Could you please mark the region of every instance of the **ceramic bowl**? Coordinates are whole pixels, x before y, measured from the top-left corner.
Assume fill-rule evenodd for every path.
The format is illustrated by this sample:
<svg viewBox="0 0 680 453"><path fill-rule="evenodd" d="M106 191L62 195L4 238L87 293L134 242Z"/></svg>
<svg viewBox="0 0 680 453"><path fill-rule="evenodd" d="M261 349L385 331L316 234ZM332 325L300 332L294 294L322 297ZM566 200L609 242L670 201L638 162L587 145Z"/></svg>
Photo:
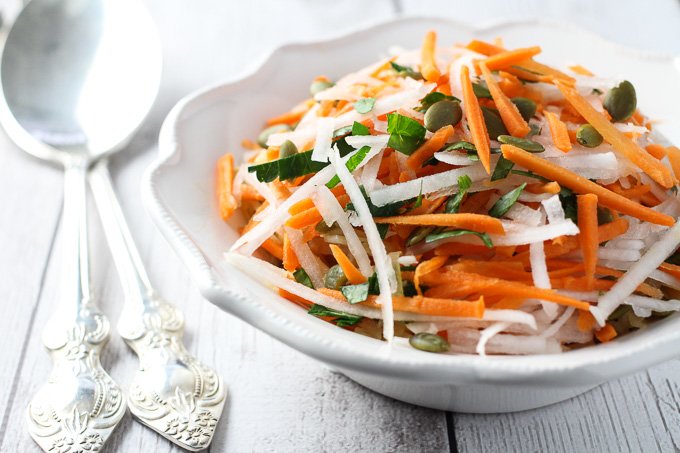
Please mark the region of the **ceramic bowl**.
<svg viewBox="0 0 680 453"><path fill-rule="evenodd" d="M442 355L422 352L405 346L394 346L341 329L314 317L222 260L222 255L237 237L238 219L228 224L220 219L213 194L215 161L226 151L240 154L242 138L256 138L264 118L278 114L308 95L308 82L319 73L335 78L375 61L392 45L417 49L426 30L437 29L440 43L465 42L474 37L490 40L501 35L509 48L542 45L544 62L562 65L576 62L601 75L624 75L636 85L641 109L664 122L658 126L668 137L680 143L671 125L677 124L680 87L675 60L668 56L643 54L606 42L591 33L560 24L536 22L505 23L477 29L467 25L439 19L415 18L384 23L331 40L286 45L274 51L257 70L237 80L230 80L190 95L176 105L166 119L160 135L159 156L146 173L143 188L145 205L157 226L186 265L205 299L297 350L330 366L370 389L406 402L434 408L475 413L519 411L558 402L586 391L602 383L645 368L677 355L680 338L680 317L673 316L613 342L559 354L520 357L504 356Z"/></svg>

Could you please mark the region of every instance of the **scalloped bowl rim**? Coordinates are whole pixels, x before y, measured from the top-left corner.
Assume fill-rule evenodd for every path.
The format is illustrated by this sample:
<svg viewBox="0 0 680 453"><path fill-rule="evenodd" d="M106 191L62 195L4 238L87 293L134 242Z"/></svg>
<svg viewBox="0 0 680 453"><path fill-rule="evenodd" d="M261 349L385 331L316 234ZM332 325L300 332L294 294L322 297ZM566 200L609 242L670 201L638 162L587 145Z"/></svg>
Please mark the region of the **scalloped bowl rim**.
<svg viewBox="0 0 680 453"><path fill-rule="evenodd" d="M423 17L408 17L379 22L349 33L321 40L311 40L285 44L274 49L254 67L238 75L192 93L180 100L167 115L159 134L159 155L145 172L142 183L142 194L145 207L154 222L188 269L203 296L220 308L240 318L297 350L328 364L374 375L386 375L400 379L420 379L430 382L446 382L455 376L457 382L471 382L489 384L549 383L553 385L572 386L580 382L562 378L568 374L575 378L581 371L598 369L594 374L608 374L597 381L589 372L581 383L594 385L608 379L635 372L678 355L670 346L680 340L680 328L661 335L651 335L652 329L627 335L623 340L562 353L559 361L546 361L546 355L521 356L495 356L418 354L405 357L401 354L391 354L389 345L384 344L383 353L368 353L351 345L352 341L332 341L312 329L304 328L258 302L243 291L221 286L215 272L199 249L162 202L155 179L161 175L164 166L174 164L173 160L181 159L180 146L177 139L179 131L178 124L183 116L220 91L232 89L238 83L252 78L275 59L288 52L311 45L349 40L361 34L397 23L424 21L463 28L471 33L487 32L507 26L539 24L548 25L588 35L602 44L643 59L663 60L677 65L678 58L667 54L638 51L606 40L594 33L568 24L540 20L520 21L499 21L476 27L446 19ZM680 324L680 318L674 316L654 324ZM614 371L604 371L606 366L615 362L620 366Z"/></svg>

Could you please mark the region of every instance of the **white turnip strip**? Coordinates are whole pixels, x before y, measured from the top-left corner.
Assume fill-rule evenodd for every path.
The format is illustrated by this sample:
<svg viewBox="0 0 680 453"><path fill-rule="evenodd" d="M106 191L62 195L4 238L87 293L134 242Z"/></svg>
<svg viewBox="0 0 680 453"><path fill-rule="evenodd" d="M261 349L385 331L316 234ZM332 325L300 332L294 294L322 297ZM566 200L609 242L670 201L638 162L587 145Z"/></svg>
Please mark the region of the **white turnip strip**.
<svg viewBox="0 0 680 453"><path fill-rule="evenodd" d="M598 291L576 291L570 290L556 289L555 291L560 294L565 296L584 301L593 302L597 302L599 295Z"/></svg>
<svg viewBox="0 0 680 453"><path fill-rule="evenodd" d="M225 262L237 268L258 282L263 283L270 287L283 289L313 303L350 314L367 317L373 319L383 319L381 310L364 306L360 304L351 304L336 298L328 296L295 281L290 279L286 271L260 259L227 251L224 255ZM421 323L439 323L453 321L464 318L442 317L399 311L394 313L395 321L413 321Z"/></svg>
<svg viewBox="0 0 680 453"><path fill-rule="evenodd" d="M545 337L551 337L555 335L560 329L569 319L573 314L576 308L572 307L566 307L565 311L560 316L557 320L546 329L540 333L540 336Z"/></svg>
<svg viewBox="0 0 680 453"><path fill-rule="evenodd" d="M396 278L391 260L388 256L386 250L362 192L351 174L340 159L339 152L334 146L329 157L330 161L352 202L362 224L374 261L380 293L376 301L381 305L383 317L383 335L387 341L391 341L394 335L394 321L391 295L396 289Z"/></svg>
<svg viewBox="0 0 680 453"><path fill-rule="evenodd" d="M532 275L532 279L535 287L545 289L551 289L551 284L547 268L546 259L543 242L534 242L529 245L530 257L530 263ZM546 315L552 320L557 315L558 309L557 304L540 300L541 305Z"/></svg>
<svg viewBox="0 0 680 453"><path fill-rule="evenodd" d="M531 226L539 226L543 221L544 215L539 211L531 208L521 203L515 203L506 213L505 215L508 219Z"/></svg>
<svg viewBox="0 0 680 453"><path fill-rule="evenodd" d="M680 290L680 279L678 279L672 275L659 269L656 269L650 273L648 277L649 279L654 280L663 284L664 285L674 289ZM616 260L604 261L603 265L614 269L623 270L629 270L632 264L633 263Z"/></svg>
<svg viewBox="0 0 680 453"><path fill-rule="evenodd" d="M377 177L384 152L380 151L374 158L370 159L364 167L361 176L361 180L362 184L367 192L373 191L376 186L382 186L382 184Z"/></svg>
<svg viewBox="0 0 680 453"><path fill-rule="evenodd" d="M421 192L421 187L423 196L424 195L441 190L458 187L458 178L465 175L469 176L473 182L483 180L489 176L481 165L468 168L455 169L405 182L387 186L377 189L370 193L371 201L377 206L383 206L394 202L406 200L417 197Z"/></svg>
<svg viewBox="0 0 680 453"><path fill-rule="evenodd" d="M556 340L564 344L576 343L579 344L590 343L593 339L593 332L592 330L584 332L579 329L577 325L577 316L572 316L567 321L558 331L553 337Z"/></svg>
<svg viewBox="0 0 680 453"><path fill-rule="evenodd" d="M552 197L553 195L547 193L543 193L535 194L524 191L519 196L518 200L522 202L541 202L546 200Z"/></svg>
<svg viewBox="0 0 680 453"><path fill-rule="evenodd" d="M500 309L486 309L482 319L462 318L455 318L448 321L423 323L415 322L410 323L406 326L413 332L416 333L427 331L426 332L434 333L456 327L463 324L468 325L477 325L492 322L506 322L510 324L521 324L534 331L538 330L536 320L533 315L520 310ZM485 328L488 324L483 325Z"/></svg>
<svg viewBox="0 0 680 453"><path fill-rule="evenodd" d="M624 304L659 312L678 311L680 310L680 300L660 300L648 297L635 295L631 295L624 300Z"/></svg>
<svg viewBox="0 0 680 453"><path fill-rule="evenodd" d="M403 255L405 256L400 256L398 259L398 263L403 266L411 266L415 265L419 262L418 261L416 257L412 255Z"/></svg>
<svg viewBox="0 0 680 453"><path fill-rule="evenodd" d="M641 258L641 254L639 250L637 250L609 247L611 248L599 247L598 250L598 259L607 260L616 260L627 261L631 262L639 260Z"/></svg>
<svg viewBox="0 0 680 453"><path fill-rule="evenodd" d="M315 288L324 287L324 278L328 268L311 250L309 246L302 240L302 231L289 227L285 227L285 231L288 236L291 246L301 266L309 276Z"/></svg>
<svg viewBox="0 0 680 453"><path fill-rule="evenodd" d="M311 160L319 162L327 162L331 147L333 135L335 128L335 120L331 117L322 117L317 120L316 129L316 133L313 151L311 156Z"/></svg>
<svg viewBox="0 0 680 453"><path fill-rule="evenodd" d="M467 155L462 153L458 151L447 151L445 152L437 152L433 155L438 161L446 163L451 165L462 166L470 166L478 163L478 161L474 161L468 158Z"/></svg>
<svg viewBox="0 0 680 453"><path fill-rule="evenodd" d="M278 204L278 197L270 187L264 183L258 180L255 173L248 172L246 167L243 177L243 181L254 188L259 194L263 196L270 206L276 207Z"/></svg>
<svg viewBox="0 0 680 453"><path fill-rule="evenodd" d="M487 354L509 354L516 355L550 353L558 353L562 351L557 341L537 336L531 336L504 334L498 334L489 340L486 346L486 350ZM447 332L452 352L458 352L471 353L475 352L476 345L479 340L480 333L478 330L463 328L461 329L449 329Z"/></svg>
<svg viewBox="0 0 680 453"><path fill-rule="evenodd" d="M614 153L609 152L597 153L589 155L582 155L572 156L570 155L548 158L549 161L589 179L605 179L618 178L629 173L626 167L620 165Z"/></svg>
<svg viewBox="0 0 680 453"><path fill-rule="evenodd" d="M386 145L389 140L389 135L382 134L384 135L376 135L354 136L349 136L345 138L347 144L351 146L356 149L359 149L364 146L368 146L372 148L379 148L378 151L382 150Z"/></svg>
<svg viewBox="0 0 680 453"><path fill-rule="evenodd" d="M565 220L565 213L558 195L554 195L547 199L542 201L541 203L546 213L549 223L553 224L561 222Z"/></svg>
<svg viewBox="0 0 680 453"><path fill-rule="evenodd" d="M673 253L680 243L680 221L673 225L658 241L654 243L646 253L620 278L609 291L599 298L598 303L596 307L591 307L591 312L600 325L603 326L609 316L626 298L630 296L641 283L669 256Z"/></svg>
<svg viewBox="0 0 680 453"><path fill-rule="evenodd" d="M318 191L313 198L315 203L321 212L322 208L327 211L332 220L329 226L335 221L342 231L346 239L349 250L353 255L362 274L367 278L371 276L373 272L369 258L360 239L348 219L347 214L330 190L325 186L320 186Z"/></svg>
<svg viewBox="0 0 680 453"><path fill-rule="evenodd" d="M288 210L291 206L305 198L309 198L317 191L318 187L327 183L333 176L335 172L333 168L329 166L324 168L302 185L277 207L276 211L269 216L265 218L253 228L241 236L231 247L229 251L234 251L238 250L242 253L249 255L259 248L265 240L271 236L290 216Z"/></svg>
<svg viewBox="0 0 680 453"><path fill-rule="evenodd" d="M241 203L242 193L242 185L245 181L245 177L248 173L246 164L241 164L238 169L233 179L232 188L232 192L234 197L239 204Z"/></svg>
<svg viewBox="0 0 680 453"><path fill-rule="evenodd" d="M616 238L609 241L604 245L604 248L615 248L635 250L639 250L644 249L645 245L644 241L635 239L624 239Z"/></svg>
<svg viewBox="0 0 680 453"><path fill-rule="evenodd" d="M506 322L497 322L486 328L481 331L475 350L480 356L486 356L486 345L491 339L493 337L509 327L510 323Z"/></svg>

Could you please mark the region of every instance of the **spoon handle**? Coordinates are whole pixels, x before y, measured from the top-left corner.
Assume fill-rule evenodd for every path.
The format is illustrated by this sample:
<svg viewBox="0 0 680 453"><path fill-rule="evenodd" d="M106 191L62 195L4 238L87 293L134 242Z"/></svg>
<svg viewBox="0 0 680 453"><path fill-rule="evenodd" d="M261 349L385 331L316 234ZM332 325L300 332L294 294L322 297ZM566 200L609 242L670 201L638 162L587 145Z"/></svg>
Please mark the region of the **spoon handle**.
<svg viewBox="0 0 680 453"><path fill-rule="evenodd" d="M182 313L171 304L161 299L152 288L112 185L106 158L97 163L90 173L90 183L105 232L123 286L126 300L117 327L121 336L139 357L139 368L133 379L128 396L128 404L131 411L141 422L183 448L193 451L204 449L210 444L225 403L226 391L221 379L214 370L201 363L186 350L182 341L184 322Z"/></svg>
<svg viewBox="0 0 680 453"><path fill-rule="evenodd" d="M109 336L110 328L108 320L98 309L90 297L87 242L86 183L87 161L75 159L66 165L64 189L64 205L62 217L62 277L59 308L49 321L43 333L43 342L49 351L53 361L53 369L47 382L32 399L27 409L27 419L30 434L44 451L99 451L124 414L125 405L120 388L104 370L100 362L100 353Z"/></svg>

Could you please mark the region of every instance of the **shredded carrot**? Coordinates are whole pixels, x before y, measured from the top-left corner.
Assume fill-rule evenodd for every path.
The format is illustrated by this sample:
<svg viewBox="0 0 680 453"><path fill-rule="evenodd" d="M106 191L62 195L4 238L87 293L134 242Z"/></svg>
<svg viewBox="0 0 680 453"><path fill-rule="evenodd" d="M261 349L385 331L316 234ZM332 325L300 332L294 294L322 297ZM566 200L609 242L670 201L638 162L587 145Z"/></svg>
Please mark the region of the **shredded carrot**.
<svg viewBox="0 0 680 453"><path fill-rule="evenodd" d="M486 126L478 100L474 93L469 73L469 69L466 65L461 68L461 82L466 116L473 142L477 150L479 158L487 173L490 174L490 145L489 138Z"/></svg>
<svg viewBox="0 0 680 453"><path fill-rule="evenodd" d="M436 43L437 35L433 30L427 32L422 46L421 59L421 72L424 78L429 82L436 82L439 78L441 74L436 64Z"/></svg>
<svg viewBox="0 0 680 453"><path fill-rule="evenodd" d="M246 201L264 201L264 197L253 187L247 184L242 184L240 189L241 193L241 200Z"/></svg>
<svg viewBox="0 0 680 453"><path fill-rule="evenodd" d="M435 298L419 296L409 297L392 295L392 305L394 310L397 311L437 316L476 318L478 319L482 318L485 311L484 298L480 297L476 300L472 301L466 300L458 300L446 298ZM340 300L346 300L341 292L321 287L318 291L328 296L336 298ZM381 308L376 296L371 295L363 302L358 303L364 306L374 308Z"/></svg>
<svg viewBox="0 0 680 453"><path fill-rule="evenodd" d="M299 229L319 223L323 218L319 211L315 206L311 208L303 211L290 217L286 222L285 225L292 228Z"/></svg>
<svg viewBox="0 0 680 453"><path fill-rule="evenodd" d="M305 198L294 204L288 209L289 214L295 215L312 208L315 206L313 200L310 198Z"/></svg>
<svg viewBox="0 0 680 453"><path fill-rule="evenodd" d="M670 146L666 148L666 152L674 175L676 179L680 179L680 149L674 146Z"/></svg>
<svg viewBox="0 0 680 453"><path fill-rule="evenodd" d="M567 152L571 150L572 146L568 131L566 124L559 119L557 115L552 112L545 110L544 114L548 122L553 141L556 147L562 151Z"/></svg>
<svg viewBox="0 0 680 453"><path fill-rule="evenodd" d="M216 180L216 190L220 214L223 220L228 220L237 208L238 204L236 199L233 194L234 159L232 154L227 153L220 158L217 162L216 171L217 175Z"/></svg>
<svg viewBox="0 0 680 453"><path fill-rule="evenodd" d="M485 296L496 295L531 298L548 301L567 306L572 306L580 310L589 310L590 305L585 302L561 295L552 290L538 288L517 282L483 276L479 274L469 273L446 269L433 272L422 277L422 283L432 287L425 293L429 297L457 297L477 293Z"/></svg>
<svg viewBox="0 0 680 453"><path fill-rule="evenodd" d="M481 62L479 65L489 90L504 124L512 136L523 137L530 132L530 128L522 116L517 107L503 92L500 88L495 78L491 73L490 69L485 62Z"/></svg>
<svg viewBox="0 0 680 453"><path fill-rule="evenodd" d="M283 266L287 271L292 272L296 270L300 265L297 257L293 249L287 234L284 234L283 239L283 243L282 262Z"/></svg>
<svg viewBox="0 0 680 453"><path fill-rule="evenodd" d="M623 189L620 183L617 180L615 183L605 186L610 190L629 199L639 197L651 191L651 186L647 184L638 184L628 189Z"/></svg>
<svg viewBox="0 0 680 453"><path fill-rule="evenodd" d="M368 280L350 260L340 247L334 244L329 244L330 249L334 257L342 269L349 282L352 284L359 284L364 283Z"/></svg>
<svg viewBox="0 0 680 453"><path fill-rule="evenodd" d="M577 319L577 326L580 331L584 332L588 332L592 331L595 326L596 321L593 315L588 311L579 311Z"/></svg>
<svg viewBox="0 0 680 453"><path fill-rule="evenodd" d="M604 327L596 331L595 335L598 340L603 343L610 341L616 337L617 333L615 329L611 324L607 323Z"/></svg>
<svg viewBox="0 0 680 453"><path fill-rule="evenodd" d="M639 146L618 129L601 113L596 110L584 97L579 94L577 90L558 81L556 85L571 105L602 135L604 139L610 143L615 151L621 154L637 166L663 187L670 188L673 184L673 179L668 168L639 147Z"/></svg>
<svg viewBox="0 0 680 453"><path fill-rule="evenodd" d="M479 255L480 256L493 255L493 251L483 245L459 243L452 242L454 243L446 243L438 246L435 250L435 255L448 256Z"/></svg>
<svg viewBox="0 0 680 453"><path fill-rule="evenodd" d="M522 298L510 297L504 297L490 307L496 309L508 309L515 310L520 308L524 303L526 299ZM589 313L588 311L583 313ZM578 312L581 313L581 311Z"/></svg>
<svg viewBox="0 0 680 453"><path fill-rule="evenodd" d="M648 153L654 157L659 160L663 159L666 155L666 148L663 146L659 144L648 144L645 149Z"/></svg>
<svg viewBox="0 0 680 453"><path fill-rule="evenodd" d="M300 120L305 114L307 110L292 110L294 111L287 112L281 115L271 118L267 120L267 125L270 126L280 124L285 124L292 125L300 121Z"/></svg>
<svg viewBox="0 0 680 453"><path fill-rule="evenodd" d="M573 65L568 67L570 70L577 74L591 77L595 75L590 71L584 67L580 65Z"/></svg>
<svg viewBox="0 0 680 453"><path fill-rule="evenodd" d="M505 232L502 223L499 219L487 215L464 213L451 214L445 213L438 213L436 214L409 215L375 218L374 220L378 224L417 225L443 226L470 230L479 232L503 235Z"/></svg>
<svg viewBox="0 0 680 453"><path fill-rule="evenodd" d="M421 168L425 162L434 156L435 152L439 151L454 134L454 129L452 125L448 125L434 132L433 136L422 145L412 154L407 158L407 164L411 169L416 170Z"/></svg>
<svg viewBox="0 0 680 453"><path fill-rule="evenodd" d="M278 292L280 296L298 305L307 310L313 305L313 303L301 297L291 293L283 289L279 288Z"/></svg>
<svg viewBox="0 0 680 453"><path fill-rule="evenodd" d="M525 190L530 193L539 194L543 193L552 194L557 194L560 192L561 188L557 182L551 181L552 182L531 184L526 186Z"/></svg>
<svg viewBox="0 0 680 453"><path fill-rule="evenodd" d="M659 269L676 278L680 279L680 266L669 263L663 262L659 267Z"/></svg>
<svg viewBox="0 0 680 453"><path fill-rule="evenodd" d="M537 46L527 48L523 48L507 51L500 52L486 58L483 62L488 68L490 70L496 70L503 69L515 65L519 65L526 60L530 59L541 52L541 48Z"/></svg>
<svg viewBox="0 0 680 453"><path fill-rule="evenodd" d="M260 246L264 249L277 259L281 261L283 260L283 248L281 243L273 238L270 237Z"/></svg>
<svg viewBox="0 0 680 453"><path fill-rule="evenodd" d="M448 256L436 256L428 260L419 263L415 271L413 279L414 285L416 289L418 295L422 295L422 292L420 284L420 279L422 276L434 271L440 268L445 264L448 259Z"/></svg>
<svg viewBox="0 0 680 453"><path fill-rule="evenodd" d="M593 194L584 194L577 197L578 215L578 222L581 250L583 254L584 264L584 269L586 280L586 286L587 290L592 290L594 286L595 274L598 258L598 247L599 249L598 230L597 207L598 200L597 196Z"/></svg>
<svg viewBox="0 0 680 453"><path fill-rule="evenodd" d="M577 174L514 146L503 144L501 148L504 157L533 172L549 179L556 181L562 186L567 187L577 193L582 194L593 193L597 196L601 205L636 218L656 224L667 226L673 225L676 221L671 217L646 207L619 195Z"/></svg>

